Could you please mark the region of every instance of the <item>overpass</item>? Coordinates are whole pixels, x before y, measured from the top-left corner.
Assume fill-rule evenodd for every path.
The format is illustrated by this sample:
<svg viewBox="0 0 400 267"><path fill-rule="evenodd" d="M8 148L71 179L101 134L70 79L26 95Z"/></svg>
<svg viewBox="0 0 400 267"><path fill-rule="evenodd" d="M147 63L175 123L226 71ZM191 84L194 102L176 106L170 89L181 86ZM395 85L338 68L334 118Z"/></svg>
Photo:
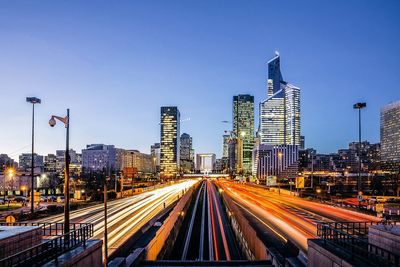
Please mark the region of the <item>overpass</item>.
<svg viewBox="0 0 400 267"><path fill-rule="evenodd" d="M229 174L213 173L200 173L198 174L185 174L184 173L183 178L229 178Z"/></svg>

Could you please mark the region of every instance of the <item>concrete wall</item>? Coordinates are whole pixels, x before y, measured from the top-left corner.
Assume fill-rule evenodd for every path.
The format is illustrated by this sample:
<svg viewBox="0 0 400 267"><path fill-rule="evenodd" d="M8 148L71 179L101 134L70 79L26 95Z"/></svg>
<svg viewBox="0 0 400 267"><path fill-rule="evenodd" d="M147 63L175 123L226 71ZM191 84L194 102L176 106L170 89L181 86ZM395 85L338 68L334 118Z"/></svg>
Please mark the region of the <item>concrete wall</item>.
<svg viewBox="0 0 400 267"><path fill-rule="evenodd" d="M170 213L168 217L164 220L163 224L157 231L155 236L146 247L146 260L156 260L160 258L167 252L168 248L172 248L175 241L178 235L180 226L181 226L185 215L187 214L190 203L191 198L195 187L191 187L182 197Z"/></svg>
<svg viewBox="0 0 400 267"><path fill-rule="evenodd" d="M0 226L0 258L4 258L12 255L39 244L42 242L42 228L38 226Z"/></svg>
<svg viewBox="0 0 400 267"><path fill-rule="evenodd" d="M73 250L63 254L56 259L44 265L44 267L50 267L54 266L61 267L99 267L103 266L102 251L102 240L88 240L86 247L81 246L76 248Z"/></svg>
<svg viewBox="0 0 400 267"><path fill-rule="evenodd" d="M320 242L324 242L320 239L308 239L308 267L318 267L322 266L331 267L349 267L354 266L322 247L319 243Z"/></svg>
<svg viewBox="0 0 400 267"><path fill-rule="evenodd" d="M395 254L400 254L400 225L374 225L369 227L368 240L369 243L384 249Z"/></svg>

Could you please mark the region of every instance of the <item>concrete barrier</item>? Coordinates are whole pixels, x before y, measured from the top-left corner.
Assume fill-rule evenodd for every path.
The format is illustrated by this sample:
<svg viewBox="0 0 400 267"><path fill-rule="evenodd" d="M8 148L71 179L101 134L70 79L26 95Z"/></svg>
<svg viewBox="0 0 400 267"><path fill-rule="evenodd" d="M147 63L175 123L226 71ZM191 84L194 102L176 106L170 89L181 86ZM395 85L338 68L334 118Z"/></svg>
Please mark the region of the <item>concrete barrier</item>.
<svg viewBox="0 0 400 267"><path fill-rule="evenodd" d="M180 227L189 208L194 190L198 187L198 183L196 186L192 187L188 190L186 192L178 202L169 215L164 221L162 226L158 229L155 236L149 243L146 247L145 258L147 260L156 260L162 257L169 252L168 249L172 249L174 243L178 235Z"/></svg>

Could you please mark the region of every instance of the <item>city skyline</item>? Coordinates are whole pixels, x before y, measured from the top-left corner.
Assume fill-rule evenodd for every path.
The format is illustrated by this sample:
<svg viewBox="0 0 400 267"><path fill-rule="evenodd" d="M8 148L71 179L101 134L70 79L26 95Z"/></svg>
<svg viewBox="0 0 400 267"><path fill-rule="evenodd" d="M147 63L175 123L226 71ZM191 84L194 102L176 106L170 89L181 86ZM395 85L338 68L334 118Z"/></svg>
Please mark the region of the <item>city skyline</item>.
<svg viewBox="0 0 400 267"><path fill-rule="evenodd" d="M87 5L79 6L83 9L79 13L74 4L59 3L53 6L31 5L27 1L25 5L6 3L0 3L0 32L7 42L0 42L4 57L0 65L0 77L3 95L7 95L7 101L0 106L2 117L2 137L0 141L1 152L17 159L19 154L30 152L30 105L25 104L25 96L41 97L43 103L36 107L36 152L42 156L63 148L64 128L51 129L47 123L52 114L64 116L67 107L71 108L71 148L79 150L92 143L112 144L116 147L137 149L148 154L151 144L159 141L159 107L169 105L179 106L183 119L191 117L191 121L183 122L181 132L187 132L194 138L194 150L222 155L221 136L228 127L220 122L231 118L231 96L239 94L255 95L255 103L259 103L265 95L267 72L267 61L277 49L284 59L281 67L285 79L302 88L302 135L306 135L306 147L312 147L323 153L332 152L357 139L357 115L351 105L358 101L364 101L369 104L363 112L363 140L379 143L379 111L381 107L400 98L394 85L399 83L399 56L395 48L399 46L399 20L396 16L400 4L391 2L383 7L376 3L339 3L334 7L326 6L307 20L307 5L289 7L285 16L302 21L298 27L288 30L282 20L275 20L278 15L272 12L269 17L263 15L275 6L269 3L233 4L226 11L226 21L214 17L223 5L213 4L169 5L160 3L153 11L159 19L149 20L141 16L128 16L129 11L150 9L146 4L123 4L114 8L104 22L100 9L104 4L94 8L92 15L87 18L85 12L94 7ZM172 7L188 15L199 11L199 15L187 19L190 24L200 30L198 36L173 20L169 28L161 23L178 15L179 21L185 15L164 13L165 8ZM233 20L240 13L241 8L254 16L245 22ZM308 28L315 19L323 25L313 30L313 36ZM58 17L37 12L40 8L53 10ZM74 13L78 24L84 26L78 30L69 16ZM343 21L334 23L329 21L339 14ZM109 22L113 23L103 31L95 30ZM258 127L258 106L255 110L255 128ZM141 32L141 24L149 26L149 32ZM119 29L116 35L112 34L113 25ZM203 32L210 23L216 27ZM348 25L350 18L360 22ZM189 34L185 42L180 42L185 34ZM112 41L105 41L110 36L117 37ZM142 41L133 38L136 34L141 37ZM277 12L284 7L276 4ZM326 29L333 36L325 36ZM326 133L330 131L335 131L334 136ZM368 20L374 14L374 22ZM219 36L228 29L228 34ZM298 38L298 42L288 43ZM108 49L116 45L116 50ZM208 40L210 44L202 46ZM209 24L203 25L209 19Z"/></svg>

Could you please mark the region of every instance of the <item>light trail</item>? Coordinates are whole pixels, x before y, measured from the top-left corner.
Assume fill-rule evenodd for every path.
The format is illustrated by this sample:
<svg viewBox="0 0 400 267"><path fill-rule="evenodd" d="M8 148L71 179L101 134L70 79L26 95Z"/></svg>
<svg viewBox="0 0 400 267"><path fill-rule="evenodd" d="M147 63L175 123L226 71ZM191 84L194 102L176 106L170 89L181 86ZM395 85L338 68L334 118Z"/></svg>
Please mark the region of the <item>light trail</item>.
<svg viewBox="0 0 400 267"><path fill-rule="evenodd" d="M153 190L141 193L137 195L108 202L108 222L107 226L108 234L108 250L110 254L113 251L161 211L164 209L164 203L168 206L174 202L183 195L183 193L198 182L198 179L191 179ZM93 238L103 238L104 226L104 217L103 213L104 209L103 203L75 211L70 213L71 222L76 223L93 223L95 229ZM54 215L56 216L47 217L45 221L52 222L62 223L63 219L63 215Z"/></svg>
<svg viewBox="0 0 400 267"><path fill-rule="evenodd" d="M250 185L245 185L230 181L225 180L221 180L216 183L226 192L226 194L230 197L242 208L283 240L289 239L299 247L303 252L308 250L307 239L317 237L316 229L317 221L380 221L376 217L332 206L326 204L313 202L296 197L270 192L268 189Z"/></svg>

